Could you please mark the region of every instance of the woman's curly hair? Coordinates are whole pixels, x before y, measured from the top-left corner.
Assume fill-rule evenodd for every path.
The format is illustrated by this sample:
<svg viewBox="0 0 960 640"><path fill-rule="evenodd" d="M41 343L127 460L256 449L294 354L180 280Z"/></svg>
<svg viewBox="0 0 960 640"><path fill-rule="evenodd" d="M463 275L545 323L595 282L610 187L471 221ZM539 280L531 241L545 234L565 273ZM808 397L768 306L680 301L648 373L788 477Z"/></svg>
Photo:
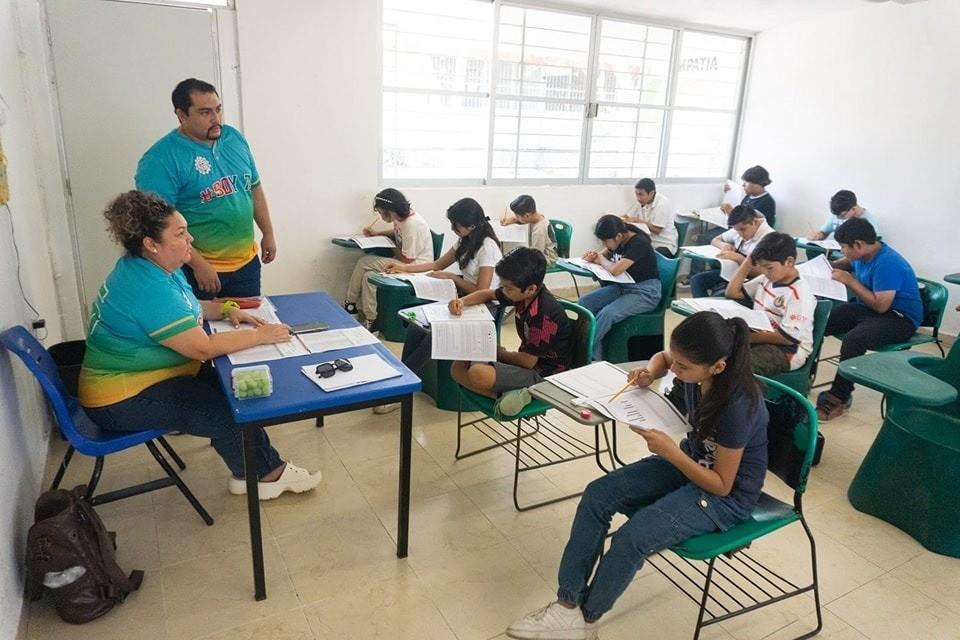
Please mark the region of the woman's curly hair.
<svg viewBox="0 0 960 640"><path fill-rule="evenodd" d="M149 237L159 242L163 231L168 223L168 219L175 211L174 207L155 195L135 190L131 190L118 196L106 206L104 215L108 222L110 235L132 255L141 256L143 251L143 240Z"/></svg>

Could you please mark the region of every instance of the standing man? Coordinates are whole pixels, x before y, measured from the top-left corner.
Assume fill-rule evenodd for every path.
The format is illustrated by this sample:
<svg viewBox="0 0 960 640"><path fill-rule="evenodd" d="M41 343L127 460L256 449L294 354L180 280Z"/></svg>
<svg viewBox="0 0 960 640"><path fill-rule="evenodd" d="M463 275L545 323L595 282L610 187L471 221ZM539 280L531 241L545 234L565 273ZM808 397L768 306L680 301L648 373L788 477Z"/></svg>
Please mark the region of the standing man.
<svg viewBox="0 0 960 640"><path fill-rule="evenodd" d="M276 257L276 244L268 206L258 171L247 141L239 131L222 123L222 104L214 85L190 77L179 83L172 92L172 103L180 125L156 142L139 160L135 180L137 190L155 193L171 204L186 218L193 240L192 258L183 268L186 277L198 298L260 296L261 264L255 241L253 223L258 226L262 235L261 248L263 264L271 263Z"/></svg>

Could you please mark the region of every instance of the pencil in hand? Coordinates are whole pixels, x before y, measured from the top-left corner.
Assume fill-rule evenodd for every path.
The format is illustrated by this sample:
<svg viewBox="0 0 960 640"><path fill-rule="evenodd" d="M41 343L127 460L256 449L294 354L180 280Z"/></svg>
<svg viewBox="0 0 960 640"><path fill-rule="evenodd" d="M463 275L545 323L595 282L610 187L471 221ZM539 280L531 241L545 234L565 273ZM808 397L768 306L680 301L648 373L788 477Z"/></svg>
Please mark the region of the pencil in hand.
<svg viewBox="0 0 960 640"><path fill-rule="evenodd" d="M609 398L608 402L612 402L624 392L633 382L629 377L627 381L614 395Z"/></svg>

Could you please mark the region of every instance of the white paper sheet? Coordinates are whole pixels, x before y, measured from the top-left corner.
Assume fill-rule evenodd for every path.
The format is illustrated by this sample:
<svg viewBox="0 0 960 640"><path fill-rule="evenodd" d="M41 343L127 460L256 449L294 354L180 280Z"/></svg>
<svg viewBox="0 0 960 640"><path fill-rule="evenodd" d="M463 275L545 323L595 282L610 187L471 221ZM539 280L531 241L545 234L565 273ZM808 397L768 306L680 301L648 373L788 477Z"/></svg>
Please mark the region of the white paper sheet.
<svg viewBox="0 0 960 640"><path fill-rule="evenodd" d="M848 292L846 286L839 282L832 279L832 267L828 259L822 254L813 259L796 265L798 271L803 279L809 284L811 291L815 296L828 298L846 302L848 298Z"/></svg>
<svg viewBox="0 0 960 640"><path fill-rule="evenodd" d="M622 387L626 382L627 372L620 368L606 361L600 361L581 367L549 376L546 380L570 393L578 398L596 398L609 397Z"/></svg>
<svg viewBox="0 0 960 640"><path fill-rule="evenodd" d="M773 331L773 327L765 313L761 310L750 309L742 305L737 301L720 298L691 298L682 301L690 307L698 311L713 311L725 318L737 317L743 319L751 329L766 331Z"/></svg>
<svg viewBox="0 0 960 640"><path fill-rule="evenodd" d="M591 400L587 403L605 415L620 422L647 429L658 429L675 438L685 435L689 430L689 423L666 398L650 389L643 389L634 387L622 393L612 402L608 398Z"/></svg>
<svg viewBox="0 0 960 640"><path fill-rule="evenodd" d="M827 250L836 251L840 251L841 248L839 243L834 238L833 233L823 240L811 240L797 236L795 240L808 244L817 246Z"/></svg>
<svg viewBox="0 0 960 640"><path fill-rule="evenodd" d="M712 208L697 209L693 210L693 214L702 221L706 222L714 226L720 227L724 229L728 229L727 218L727 214L723 212L720 207L710 207Z"/></svg>
<svg viewBox="0 0 960 640"><path fill-rule="evenodd" d="M492 362L497 360L497 338L495 324L492 320L459 320L431 323L431 334L432 346L431 357L435 360L447 360Z"/></svg>
<svg viewBox="0 0 960 640"><path fill-rule="evenodd" d="M457 296L457 292L456 287L450 279L436 278L421 274L402 274L386 274L392 277L404 280L410 282L414 289L417 297L424 299L442 302L447 302Z"/></svg>
<svg viewBox="0 0 960 640"><path fill-rule="evenodd" d="M228 358L233 365L241 365L304 355L310 353L297 336L293 336L289 342L254 346L246 349L229 354ZM268 323L280 323L274 305L265 297L259 308L246 310L251 314L261 318ZM207 322L212 333L222 333L253 328L249 324L242 324L236 328L228 321L216 320Z"/></svg>
<svg viewBox="0 0 960 640"><path fill-rule="evenodd" d="M720 274L722 278L728 282L730 282L740 266L739 264L732 260L722 259L718 259L720 266Z"/></svg>
<svg viewBox="0 0 960 640"><path fill-rule="evenodd" d="M529 245L529 225L525 224L498 225L495 226L495 232L498 238L503 242L510 242L525 245Z"/></svg>
<svg viewBox="0 0 960 640"><path fill-rule="evenodd" d="M599 280L620 283L634 283L633 278L628 273L624 272L617 276L615 276L598 264L586 261L581 258L570 258L566 261L577 266L591 271Z"/></svg>
<svg viewBox="0 0 960 640"><path fill-rule="evenodd" d="M738 183L732 180L727 180L726 184L730 189L724 193L722 200L722 204L729 204L732 206L736 206L740 205L746 194L741 184Z"/></svg>
<svg viewBox="0 0 960 640"><path fill-rule="evenodd" d="M712 245L697 245L695 246L685 246L681 248L683 252L689 252L703 257L709 259L717 260L720 252L720 249Z"/></svg>
<svg viewBox="0 0 960 640"><path fill-rule="evenodd" d="M454 322L475 320L480 321L486 320L493 321L493 317L485 304L479 304L464 307L460 316L455 316L449 313L448 303L435 303L419 306L423 311L424 316L429 323L448 321ZM417 308L409 308L405 311L410 311Z"/></svg>
<svg viewBox="0 0 960 640"><path fill-rule="evenodd" d="M364 327L354 327L342 329L330 330L306 334L302 334L298 336L308 350L312 353L319 353L358 346L379 343L378 339Z"/></svg>
<svg viewBox="0 0 960 640"><path fill-rule="evenodd" d="M351 371L337 370L334 375L328 378L322 378L315 373L317 363L301 367L301 371L324 391L329 392L379 381L400 376L400 372L393 367L377 354L376 353L348 358L353 367Z"/></svg>
<svg viewBox="0 0 960 640"><path fill-rule="evenodd" d="M373 236L369 237L362 235L357 235L353 236L339 236L335 239L350 241L354 242L360 249L377 248L393 248L396 246L394 240L387 236Z"/></svg>

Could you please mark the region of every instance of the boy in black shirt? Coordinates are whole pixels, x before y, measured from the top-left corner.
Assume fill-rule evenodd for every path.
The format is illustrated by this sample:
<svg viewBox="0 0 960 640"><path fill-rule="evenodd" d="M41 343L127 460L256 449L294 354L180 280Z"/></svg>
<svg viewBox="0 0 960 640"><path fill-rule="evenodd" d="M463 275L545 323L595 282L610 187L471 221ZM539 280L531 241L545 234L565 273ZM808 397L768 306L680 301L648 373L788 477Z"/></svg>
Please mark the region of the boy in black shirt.
<svg viewBox="0 0 960 640"><path fill-rule="evenodd" d="M456 361L451 368L451 375L459 384L479 394L492 398L514 390L522 390L524 394L516 394L515 404L506 402L507 394L501 401L501 411L506 415L513 415L530 400L526 388L542 381L544 377L567 369L570 365L569 359L573 334L573 324L562 307L544 285L546 261L542 253L534 249L521 247L505 255L496 266L495 270L500 279L500 288L480 290L449 302L450 314L460 315L464 306L487 303L496 300L502 305L516 306L516 326L521 342L519 351L514 353L498 346L497 362L489 363Z"/></svg>
<svg viewBox="0 0 960 640"><path fill-rule="evenodd" d="M775 226L776 214L776 207L774 199L765 189L771 182L768 171L763 167L758 165L748 168L742 175L743 185L746 195L740 203L751 207L763 214L771 228ZM722 204L721 209L729 215L733 207L728 204Z"/></svg>

